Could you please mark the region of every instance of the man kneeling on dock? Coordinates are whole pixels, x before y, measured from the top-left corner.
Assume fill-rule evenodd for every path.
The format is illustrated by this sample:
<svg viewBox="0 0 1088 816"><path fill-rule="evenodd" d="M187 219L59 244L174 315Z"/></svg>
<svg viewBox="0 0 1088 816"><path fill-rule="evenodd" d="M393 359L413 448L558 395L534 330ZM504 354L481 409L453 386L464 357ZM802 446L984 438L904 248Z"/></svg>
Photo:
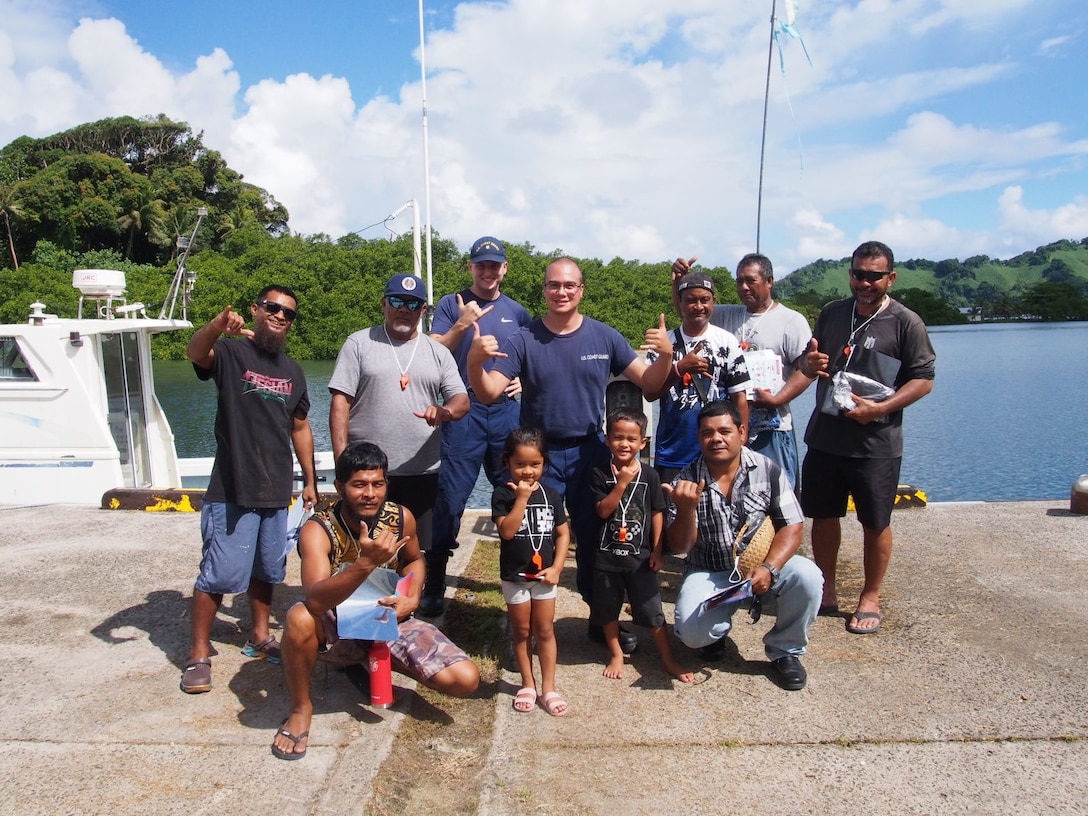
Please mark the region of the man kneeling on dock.
<svg viewBox="0 0 1088 816"><path fill-rule="evenodd" d="M301 759L306 753L313 708L310 696L311 673L317 660L337 665L367 664L370 642L337 638L337 609L377 568L386 567L412 579L407 592L383 598L378 603L394 610L398 623L398 639L389 643L393 667L430 688L452 696L465 697L476 691L480 671L472 660L433 625L413 618L425 579L425 567L416 536L416 521L407 507L386 500L388 458L378 446L363 441L348 446L337 459L335 488L341 499L303 525L299 539L302 584L305 600L288 610L282 644L282 659L291 702L291 713L278 730L270 750L280 759Z"/></svg>

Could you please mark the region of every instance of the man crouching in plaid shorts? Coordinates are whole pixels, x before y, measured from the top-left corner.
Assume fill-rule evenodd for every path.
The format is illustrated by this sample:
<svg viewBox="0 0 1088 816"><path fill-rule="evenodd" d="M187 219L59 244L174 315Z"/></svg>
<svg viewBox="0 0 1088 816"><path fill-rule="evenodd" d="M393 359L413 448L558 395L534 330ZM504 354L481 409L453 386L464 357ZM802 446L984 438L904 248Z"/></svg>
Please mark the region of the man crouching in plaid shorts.
<svg viewBox="0 0 1088 816"><path fill-rule="evenodd" d="M378 601L396 611L399 638L389 644L394 669L437 691L460 698L473 694L479 683L479 670L473 661L433 625L413 618L425 580L425 565L416 536L416 522L410 510L393 502L386 502L388 457L373 443L361 442L349 445L337 459L335 488L341 499L313 516L300 530L299 545L304 601L288 610L281 647L285 678L291 698L291 711L274 738L272 753L283 760L301 759L306 753L313 708L310 696L311 673L317 659L335 665L367 664L369 645L367 641L339 639L336 632L336 606L346 600L377 567L394 568L402 577L411 574L410 590Z"/></svg>

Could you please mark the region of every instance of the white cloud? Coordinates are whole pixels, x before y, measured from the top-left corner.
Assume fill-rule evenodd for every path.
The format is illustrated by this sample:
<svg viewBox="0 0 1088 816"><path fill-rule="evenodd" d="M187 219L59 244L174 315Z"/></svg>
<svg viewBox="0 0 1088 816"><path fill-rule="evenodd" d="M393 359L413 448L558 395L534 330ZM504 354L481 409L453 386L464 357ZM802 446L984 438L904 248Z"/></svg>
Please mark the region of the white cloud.
<svg viewBox="0 0 1088 816"><path fill-rule="evenodd" d="M428 32L427 55L432 210L435 229L463 247L482 233L607 259L616 255L653 260L696 254L708 265L731 264L754 245L767 29L766 9L714 0L598 0L592 3L512 0L506 3L460 3L451 28ZM1024 79L1024 65L1039 48L1051 58L1066 51L1065 34L1033 36L1025 53L1008 56L1010 21L1022 20L1027 0L864 0L847 4L801 3L798 21L814 61L810 68L796 43L786 43L787 78L774 57L760 245L784 271L819 257L843 257L862 239L876 235L903 253L930 257L1001 254L1008 241L1044 242L1076 234L1086 203L1071 193L1051 210L1013 213L1034 188L1082 178L1088 146L1079 109L1021 111L1001 103L1001 88ZM244 87L228 53L219 47L178 69L141 47L116 19L64 20L64 2L41 7L0 0L10 19L0 36L0 144L24 133L39 136L106 116L166 114L189 122L237 170L287 205L295 232L340 234L372 224L410 198L424 199L419 81L407 83L396 95L359 99L344 78L300 73ZM1002 203L964 225L932 216L933 205L964 193ZM943 50L936 42L967 31L976 48ZM795 115L786 108L787 83ZM1017 243L1010 254L1034 247Z"/></svg>
<svg viewBox="0 0 1088 816"><path fill-rule="evenodd" d="M1003 191L998 201L1000 220L998 232L1008 255L1012 255L1061 238L1079 240L1088 236L1088 196L1078 195L1070 203L1048 210L1031 210L1024 203L1024 192L1021 186L1010 186Z"/></svg>

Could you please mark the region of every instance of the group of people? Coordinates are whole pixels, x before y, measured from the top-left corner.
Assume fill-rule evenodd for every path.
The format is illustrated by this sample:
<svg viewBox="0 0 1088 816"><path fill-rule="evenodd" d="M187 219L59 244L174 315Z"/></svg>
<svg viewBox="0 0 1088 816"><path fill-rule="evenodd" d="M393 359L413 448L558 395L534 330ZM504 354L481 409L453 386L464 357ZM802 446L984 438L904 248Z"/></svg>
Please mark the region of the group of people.
<svg viewBox="0 0 1088 816"><path fill-rule="evenodd" d="M395 274L384 287L382 324L354 333L344 343L330 381L330 420L338 499L302 526L297 540L304 600L287 611L282 644L268 631L272 589L285 575L287 505L292 501L292 447L303 472L302 502L317 505L306 377L282 349L299 310L296 296L287 286L265 286L250 308L254 328L229 307L193 335L187 350L198 376L218 385L217 454L202 512L203 553L192 605L192 645L180 684L188 694L211 690L210 629L224 594L248 591L253 625L243 653L283 664L292 707L271 745L276 757L295 760L305 755L311 718L310 675L317 660L346 665L366 662L368 642L338 637L336 609L380 567L407 576L407 588L378 602L396 612L399 636L390 646L394 668L437 690L457 697L474 693L480 680L475 663L426 618L442 614L448 560L456 546L460 519L482 466L493 487L492 513L501 542L499 569L522 683L512 707L564 716L569 709L556 684L555 601L569 547L575 548L577 590L589 606L587 637L608 647L604 676L618 679L639 638L618 622L626 598L634 623L650 629L666 672L685 683L694 675L674 658L656 578L667 550L687 557L675 611L674 634L708 661L722 655L735 611L748 605L754 619L767 592L777 598L777 619L763 641L775 678L784 689L803 689L808 629L818 614L838 614L835 568L848 496L852 494L864 532L865 584L847 630L871 634L880 627L879 591L892 546L890 523L902 452L902 409L931 390L935 358L921 319L887 295L895 277L892 250L876 241L857 248L849 269L852 297L827 305L811 332L804 317L772 299L773 269L764 255L745 255L737 269L738 306L715 306L715 282L681 257L672 266L673 300L682 322L670 332L664 316L644 334L644 358L614 329L581 313L584 273L570 257L549 263L542 286L547 312L537 319L500 291L508 267L502 242L485 236L470 251L471 286L438 302L429 336L420 327L428 306L420 278ZM621 375L661 404L653 469L641 464L650 424L642 410L626 405L605 413L605 389ZM817 379L817 405L805 436L809 452L800 468L789 402ZM741 569L742 554L763 534L771 539L761 563ZM798 555L805 515L812 517L813 562ZM534 643L541 672L538 686L532 663Z"/></svg>

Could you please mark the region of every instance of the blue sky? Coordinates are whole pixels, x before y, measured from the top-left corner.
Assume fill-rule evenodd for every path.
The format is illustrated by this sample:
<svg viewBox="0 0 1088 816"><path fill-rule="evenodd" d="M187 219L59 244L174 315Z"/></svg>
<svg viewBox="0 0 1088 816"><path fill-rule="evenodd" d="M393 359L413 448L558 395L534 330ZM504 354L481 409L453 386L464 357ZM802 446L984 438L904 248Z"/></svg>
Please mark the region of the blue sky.
<svg viewBox="0 0 1088 816"><path fill-rule="evenodd" d="M652 261L695 255L706 264L731 266L755 246L760 137L771 3L748 0L509 0L505 2L428 2L425 13L432 225L463 250L481 234L607 260L615 256ZM862 239L883 239L902 257L1008 257L1059 238L1088 238L1088 122L1082 84L1088 73L1088 7L1075 0L796 0L796 21L813 62L809 65L798 41L783 38L784 75L773 55L760 245L782 273L821 257L842 258ZM151 3L126 0L0 0L0 145L22 135L43 136L104 116L165 114L188 122L238 170L287 206L294 232L338 236L374 223L413 197L424 206L418 0L380 0ZM393 228L408 230L411 218L402 215Z"/></svg>

